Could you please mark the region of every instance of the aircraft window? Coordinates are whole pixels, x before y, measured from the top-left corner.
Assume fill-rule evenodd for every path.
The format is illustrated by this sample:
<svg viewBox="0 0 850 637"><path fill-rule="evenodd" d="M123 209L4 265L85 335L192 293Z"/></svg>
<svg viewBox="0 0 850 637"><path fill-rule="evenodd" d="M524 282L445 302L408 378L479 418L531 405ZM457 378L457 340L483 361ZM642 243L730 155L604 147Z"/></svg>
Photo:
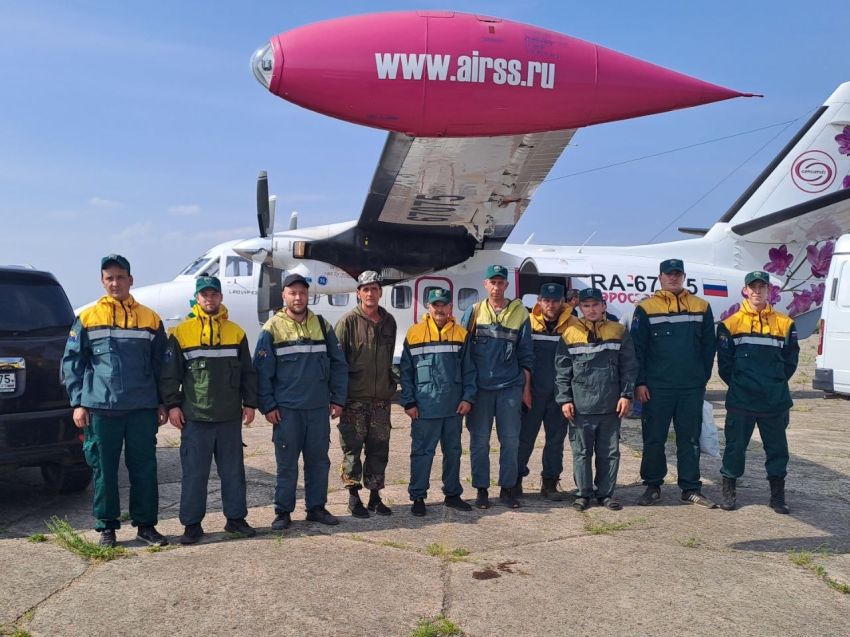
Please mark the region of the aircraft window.
<svg viewBox="0 0 850 637"><path fill-rule="evenodd" d="M220 259L214 259L200 272L199 276L210 276L208 277L218 276L219 272L219 267Z"/></svg>
<svg viewBox="0 0 850 637"><path fill-rule="evenodd" d="M839 278L839 284L837 294L837 302L838 306L843 308L850 307L850 261L846 261L842 266Z"/></svg>
<svg viewBox="0 0 850 637"><path fill-rule="evenodd" d="M411 307L412 301L412 291L411 287L404 285L397 285L392 288L391 301L393 307L399 309L407 309Z"/></svg>
<svg viewBox="0 0 850 637"><path fill-rule="evenodd" d="M309 295L308 298L308 305L314 305L318 304L320 297L321 296L317 294L315 295Z"/></svg>
<svg viewBox="0 0 850 637"><path fill-rule="evenodd" d="M335 294L331 295L328 295L328 301L331 306L344 306L348 304L349 300L349 294Z"/></svg>
<svg viewBox="0 0 850 637"><path fill-rule="evenodd" d="M461 288L458 292L457 304L458 306L458 311L463 312L476 303L479 299L479 293L477 289L469 288Z"/></svg>
<svg viewBox="0 0 850 637"><path fill-rule="evenodd" d="M195 274L209 263L209 257L203 256L197 259L184 270L181 274L188 275L193 275Z"/></svg>
<svg viewBox="0 0 850 637"><path fill-rule="evenodd" d="M228 277L251 276L253 269L253 261L239 256L228 256L226 262L225 276Z"/></svg>

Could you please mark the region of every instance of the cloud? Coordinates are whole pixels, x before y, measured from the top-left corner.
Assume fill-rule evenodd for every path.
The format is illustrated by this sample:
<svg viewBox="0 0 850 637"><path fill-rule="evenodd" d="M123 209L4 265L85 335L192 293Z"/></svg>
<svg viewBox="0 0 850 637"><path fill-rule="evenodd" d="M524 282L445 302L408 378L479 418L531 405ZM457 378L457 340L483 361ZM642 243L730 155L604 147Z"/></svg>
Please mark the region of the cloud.
<svg viewBox="0 0 850 637"><path fill-rule="evenodd" d="M141 221L130 226L121 232L110 237L111 241L115 242L127 240L136 240L148 237L151 226L150 222Z"/></svg>
<svg viewBox="0 0 850 637"><path fill-rule="evenodd" d="M251 238L257 236L258 231L257 227L249 226L236 228L211 231L205 231L197 233L193 238L197 240L222 242L234 240Z"/></svg>
<svg viewBox="0 0 850 637"><path fill-rule="evenodd" d="M170 214L180 216L187 216L199 214L201 211L201 206L196 204L192 204L190 205L178 205L169 207L166 211Z"/></svg>
<svg viewBox="0 0 850 637"><path fill-rule="evenodd" d="M123 204L119 202L95 196L89 200L89 204L96 207L106 209L116 209L122 207Z"/></svg>

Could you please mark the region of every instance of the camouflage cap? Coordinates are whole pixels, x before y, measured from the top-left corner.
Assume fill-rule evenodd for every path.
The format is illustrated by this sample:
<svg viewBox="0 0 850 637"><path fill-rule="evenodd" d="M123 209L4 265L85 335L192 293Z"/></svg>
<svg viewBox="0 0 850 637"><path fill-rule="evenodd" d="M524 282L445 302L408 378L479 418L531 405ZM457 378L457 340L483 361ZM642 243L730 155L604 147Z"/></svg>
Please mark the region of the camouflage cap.
<svg viewBox="0 0 850 637"><path fill-rule="evenodd" d="M361 273L357 278L357 288L359 289L364 286L369 284L376 283L380 284L382 281L382 277L377 271L368 270Z"/></svg>

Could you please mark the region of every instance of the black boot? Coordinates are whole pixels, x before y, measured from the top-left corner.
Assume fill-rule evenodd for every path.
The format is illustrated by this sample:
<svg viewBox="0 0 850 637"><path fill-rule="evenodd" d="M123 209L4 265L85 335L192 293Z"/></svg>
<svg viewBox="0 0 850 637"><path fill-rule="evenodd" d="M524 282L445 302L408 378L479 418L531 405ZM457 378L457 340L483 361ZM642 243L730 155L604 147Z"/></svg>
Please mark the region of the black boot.
<svg viewBox="0 0 850 637"><path fill-rule="evenodd" d="M392 510L383 503L381 498L379 489L372 489L370 492L370 497L367 506L368 510L374 512L379 515L387 516L392 514Z"/></svg>
<svg viewBox="0 0 850 637"><path fill-rule="evenodd" d="M522 481L523 483L523 476L518 475L516 484L513 488L513 494L516 498L524 495L523 486Z"/></svg>
<svg viewBox="0 0 850 637"><path fill-rule="evenodd" d="M773 478L769 480L771 495L769 506L778 514L790 514L790 509L785 500L785 478Z"/></svg>
<svg viewBox="0 0 850 637"><path fill-rule="evenodd" d="M722 479L722 500L719 505L721 509L729 511L736 509L736 480L724 476Z"/></svg>
<svg viewBox="0 0 850 637"><path fill-rule="evenodd" d="M360 487L355 487L353 488L349 488L349 498L348 509L354 517L361 518L369 518L369 513L363 505L359 495Z"/></svg>

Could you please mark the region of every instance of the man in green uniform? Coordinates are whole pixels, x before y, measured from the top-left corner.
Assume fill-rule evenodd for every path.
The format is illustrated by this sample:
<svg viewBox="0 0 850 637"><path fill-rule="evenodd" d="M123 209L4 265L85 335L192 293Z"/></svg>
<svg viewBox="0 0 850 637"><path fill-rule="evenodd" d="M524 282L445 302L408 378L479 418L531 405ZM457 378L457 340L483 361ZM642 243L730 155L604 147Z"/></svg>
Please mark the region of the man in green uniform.
<svg viewBox="0 0 850 637"><path fill-rule="evenodd" d="M226 519L225 532L253 536L257 533L247 522L246 482L243 453L242 426L253 421L257 402L256 377L245 332L228 318L227 308L222 304L221 282L215 277L199 277L196 281L196 304L191 316L170 331L160 386L171 424L181 431L180 455L182 470L182 484L179 517L185 529L178 541L182 544L195 544L204 534L201 523L206 513L208 481L213 455L220 479L222 507Z"/></svg>
<svg viewBox="0 0 850 637"><path fill-rule="evenodd" d="M661 501L661 489L667 470L665 445L672 418L676 438L678 479L682 501L712 509L717 505L702 494L699 463L700 459L699 439L702 425L702 410L706 384L711 376L715 351L714 320L710 305L685 289L685 274L683 262L677 258L661 261L659 279L662 288L636 306L630 330L640 366L634 396L644 404L641 419L644 448L640 472L646 490L637 503L643 507Z"/></svg>
<svg viewBox="0 0 850 637"><path fill-rule="evenodd" d="M401 403L411 420L411 476L408 490L412 503L411 511L414 516L426 515L425 500L429 486L429 479L437 443L441 443L443 457L442 471L444 506L468 512L473 508L460 498L463 491L459 477L462 450L461 441L463 416L469 412L474 402L476 372L471 359L466 330L456 323L451 315L452 307L450 291L434 287L428 294L428 313L423 316L421 321L408 330L400 363Z"/></svg>
<svg viewBox="0 0 850 637"><path fill-rule="evenodd" d="M365 271L358 278L357 294L360 306L342 317L335 326L335 332L348 363L348 386L346 403L338 425L340 441L344 456L341 471L342 480L349 493L349 509L354 517L368 518L370 510L380 515L390 515L393 511L381 501L380 490L385 486L385 472L388 461L391 425L390 420L391 401L397 389L398 379L392 369L396 335L395 318L379 305L382 292L380 275L373 271ZM364 484L370 491L368 506L364 507L358 493ZM361 463L361 455L365 446L365 461Z"/></svg>
<svg viewBox="0 0 850 637"><path fill-rule="evenodd" d="M590 498L595 497L600 505L612 510L620 510L621 504L613 498L620 461L619 446L621 419L630 411L638 365L629 332L619 323L608 320L601 290L589 288L580 291L579 304L583 316L567 327L557 347L555 362L556 400L570 424L569 438L573 454L574 477L577 490L574 508L582 512L590 505ZM594 454L596 473L593 477Z"/></svg>
<svg viewBox="0 0 850 637"><path fill-rule="evenodd" d="M259 408L273 427L272 439L275 451L277 474L274 502L275 518L272 524L272 530L284 530L291 525L291 513L295 507L299 457L303 455L306 520L334 526L339 520L326 510L329 468L330 419L339 417L345 400L347 368L340 346L329 323L308 309L308 282L299 274L290 274L284 280L283 300L285 307L266 322L261 330L254 356L254 365L257 371Z"/></svg>
<svg viewBox="0 0 850 637"><path fill-rule="evenodd" d="M489 509L490 461L490 441L494 418L500 446L499 469L500 501L509 508L518 508L520 504L513 493L518 477L517 456L521 423L521 406L531 407L531 373L534 363L533 345L528 313L520 299L509 300L505 297L508 269L500 265L492 265L487 270L484 285L487 295L486 299L467 308L460 323L470 333L472 356L477 372L476 404L466 418L466 425L470 435L470 456L473 484L477 491L476 506L481 509Z"/></svg>
<svg viewBox="0 0 850 637"><path fill-rule="evenodd" d="M130 481L129 511L133 525L137 527L137 539L152 545L168 545L167 539L157 531L158 497L156 438L158 427L166 422L166 410L159 397L158 384L166 343L166 336L159 316L148 308L137 303L130 294L133 279L127 259L120 255L111 254L101 259L101 281L106 293L97 303L81 312L70 331L63 359L63 371L76 426L84 429L86 458L94 473L93 515L97 520L95 527L100 533L100 546L115 546L121 516L117 469L123 446Z"/></svg>
<svg viewBox="0 0 850 637"><path fill-rule="evenodd" d="M518 451L518 479L514 491L515 495L523 495L522 479L530 473L528 465L542 422L545 433L545 444L542 452L541 495L553 501L563 501L563 495L558 489L558 484L563 468L564 443L567 433L568 423L555 399L555 353L562 335L569 325L576 324L578 320L572 316L572 306L564 301L564 287L556 283L548 283L541 286L537 301L530 315L534 357L534 365L531 382L532 388L531 408L524 411L521 417L521 427Z"/></svg>
<svg viewBox="0 0 850 637"><path fill-rule="evenodd" d="M743 293L748 297L742 302L740 310L720 323L717 329L718 368L721 377L727 384L725 436L726 442L722 466L723 497L720 508L732 511L736 506L736 481L744 472L746 450L757 423L766 456L765 466L771 492L770 505L777 513L788 514L790 510L785 500L785 481L789 456L786 431L789 421L789 410L792 405L788 383L798 365L799 349L796 327L791 318L774 310L768 302L770 291L770 277L765 271L755 271L746 275Z"/></svg>

